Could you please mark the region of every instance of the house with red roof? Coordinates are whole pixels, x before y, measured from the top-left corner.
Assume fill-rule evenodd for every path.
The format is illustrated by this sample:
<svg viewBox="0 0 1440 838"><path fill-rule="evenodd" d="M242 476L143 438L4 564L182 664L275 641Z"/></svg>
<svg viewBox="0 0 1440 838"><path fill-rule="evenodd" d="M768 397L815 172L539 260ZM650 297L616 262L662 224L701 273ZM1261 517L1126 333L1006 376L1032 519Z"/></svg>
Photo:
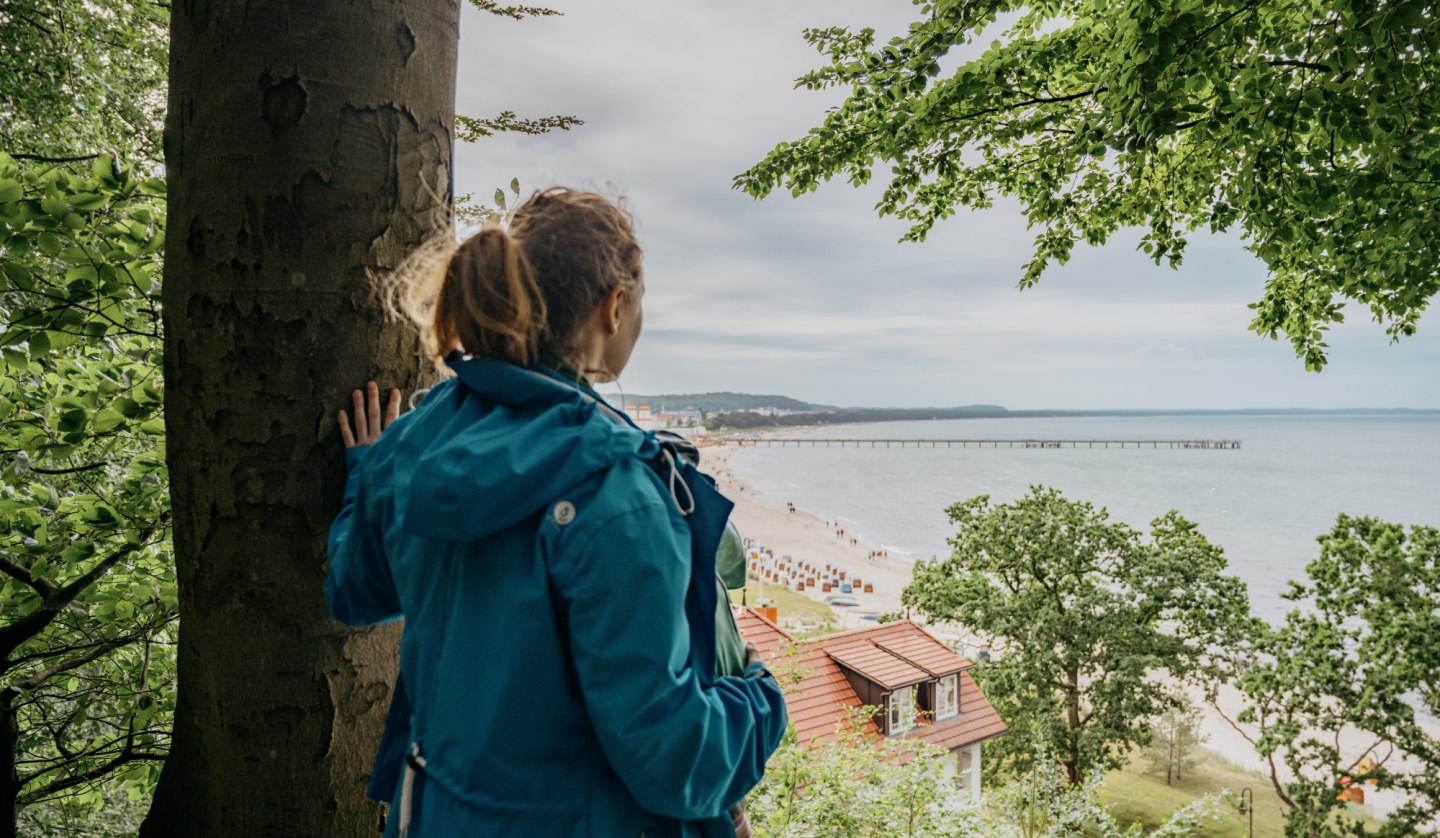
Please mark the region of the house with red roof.
<svg viewBox="0 0 1440 838"><path fill-rule="evenodd" d="M876 737L909 737L933 744L953 754L957 785L977 800L980 792L982 742L1006 732L1007 727L967 672L972 665L917 624L904 620L799 641L752 608L732 606L742 635L773 663L782 658L786 667L798 670L798 683L786 693L787 710L802 745L834 737L853 710L867 705L882 708L867 723L864 733Z"/></svg>

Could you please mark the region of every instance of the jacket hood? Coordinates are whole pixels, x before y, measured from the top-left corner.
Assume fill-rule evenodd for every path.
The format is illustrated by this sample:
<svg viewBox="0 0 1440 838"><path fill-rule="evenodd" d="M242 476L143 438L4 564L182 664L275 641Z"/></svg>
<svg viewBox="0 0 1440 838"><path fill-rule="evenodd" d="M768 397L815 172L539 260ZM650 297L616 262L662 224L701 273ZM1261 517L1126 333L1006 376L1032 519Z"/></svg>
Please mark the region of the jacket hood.
<svg viewBox="0 0 1440 838"><path fill-rule="evenodd" d="M459 542L476 540L505 529L543 509L570 488L628 457L652 458L660 445L594 394L549 374L490 359L473 358L450 361L458 379L439 384L394 430L399 432L383 466L392 470L397 510L404 530L419 536Z"/></svg>

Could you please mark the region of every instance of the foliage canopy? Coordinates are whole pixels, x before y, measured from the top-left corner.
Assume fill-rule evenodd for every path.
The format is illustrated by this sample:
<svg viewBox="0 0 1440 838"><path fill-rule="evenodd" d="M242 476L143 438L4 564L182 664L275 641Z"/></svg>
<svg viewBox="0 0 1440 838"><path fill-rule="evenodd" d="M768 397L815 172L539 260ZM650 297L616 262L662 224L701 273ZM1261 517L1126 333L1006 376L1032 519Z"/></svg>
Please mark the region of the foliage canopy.
<svg viewBox="0 0 1440 838"><path fill-rule="evenodd" d="M1153 522L1148 542L1126 524L1110 521L1106 511L1038 486L1013 503L992 505L987 495L952 505L947 512L957 529L950 558L917 564L912 583L904 590L903 601L931 619L959 622L998 652L971 672L1011 730L986 746L993 765L1029 770L1036 742L1051 748L1074 785L1097 772L1121 766L1133 746L1147 744L1152 734L1149 720L1180 703L1176 687L1157 677L1164 670L1177 679L1206 679L1223 638L1249 620L1245 584L1224 574L1225 558L1189 521L1172 511Z"/></svg>
<svg viewBox="0 0 1440 838"><path fill-rule="evenodd" d="M164 184L150 177L159 159L167 44L168 6L115 0L18 0L0 5L0 345L7 375L0 387L0 626L0 835L18 827L27 834L131 832L168 745L173 701L176 588L169 550L169 504L164 456L158 294L164 227ZM102 827L91 813L102 805L108 814Z"/></svg>
<svg viewBox="0 0 1440 838"><path fill-rule="evenodd" d="M921 18L905 34L879 45L872 30L812 29L805 36L829 62L798 80L805 88L849 88L848 98L802 139L782 143L736 180L736 186L759 198L782 186L798 196L837 176L865 185L883 162L892 168L876 210L913 223L905 238L917 242L960 207L989 208L998 195L1017 199L1037 236L1019 284L1032 286L1051 263L1065 263L1077 241L1100 246L1124 226L1145 230L1140 247L1158 263L1179 264L1189 237L1197 230L1237 230L1270 272L1250 328L1273 338L1283 333L1312 371L1326 363L1324 330L1341 319L1344 298L1365 305L1394 339L1410 335L1440 284L1440 70L1440 18L1428 1L1350 3L1320 0L1286 4L1261 0L1120 0L917 0Z"/></svg>
<svg viewBox="0 0 1440 838"><path fill-rule="evenodd" d="M1279 627L1257 633L1254 642L1240 647L1234 681L1247 703L1236 721L1270 767L1270 779L1287 809L1286 835L1307 838L1336 835L1409 836L1435 824L1440 812L1440 739L1418 714L1440 715L1440 570L1440 530L1341 515L1330 532L1319 537L1320 555L1307 566L1307 582L1293 584L1287 597L1298 604ZM1378 830L1370 829L1338 798L1348 781L1370 788L1399 790L1405 801Z"/></svg>
<svg viewBox="0 0 1440 838"><path fill-rule="evenodd" d="M0 392L0 596L0 715L18 734L0 754L0 787L13 788L20 806L58 800L83 810L101 805L117 776L139 794L148 788L168 743L174 669L172 646L177 597L168 546L169 506L159 365L159 253L163 243L163 184L118 168L109 156L97 157L84 173L52 164L20 165L0 152L0 348L7 371ZM64 816L65 806L33 815L47 821Z"/></svg>
<svg viewBox="0 0 1440 838"><path fill-rule="evenodd" d="M115 0L9 0L0 7L0 150L49 159L82 157L104 152L159 161L169 4Z"/></svg>

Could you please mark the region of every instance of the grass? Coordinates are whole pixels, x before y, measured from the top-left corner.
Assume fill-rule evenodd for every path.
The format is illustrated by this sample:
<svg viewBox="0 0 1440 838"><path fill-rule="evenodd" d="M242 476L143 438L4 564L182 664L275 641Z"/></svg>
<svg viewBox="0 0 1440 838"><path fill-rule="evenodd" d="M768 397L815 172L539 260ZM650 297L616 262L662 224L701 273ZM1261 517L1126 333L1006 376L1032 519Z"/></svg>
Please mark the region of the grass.
<svg viewBox="0 0 1440 838"><path fill-rule="evenodd" d="M1172 785L1167 785L1163 776L1147 770L1143 759L1135 759L1125 768L1108 774L1100 791L1100 799L1124 826L1138 822L1148 830L1158 826L1176 809L1205 795L1228 789L1236 796L1232 801L1221 801L1218 816L1196 835L1206 838L1245 838L1248 834L1245 821L1234 808L1240 790L1248 787L1253 791L1255 805L1253 836L1282 836L1284 832L1283 807L1268 780L1258 774L1234 767L1217 755L1207 752L1201 763Z"/></svg>
<svg viewBox="0 0 1440 838"><path fill-rule="evenodd" d="M793 620L820 626L819 630L809 634L823 634L834 630L836 615L830 606L778 585L766 584L762 588L754 578L747 580L745 600L749 605L759 605L762 599L770 601L778 610L778 618L783 628L786 621ZM740 591L730 591L731 602L740 603Z"/></svg>

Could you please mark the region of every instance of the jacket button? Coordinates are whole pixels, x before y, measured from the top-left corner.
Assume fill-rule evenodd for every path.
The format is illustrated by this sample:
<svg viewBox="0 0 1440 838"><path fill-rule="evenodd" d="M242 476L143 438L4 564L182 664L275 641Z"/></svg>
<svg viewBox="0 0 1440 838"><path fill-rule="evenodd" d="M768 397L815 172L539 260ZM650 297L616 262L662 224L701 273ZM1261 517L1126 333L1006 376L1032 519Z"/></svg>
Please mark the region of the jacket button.
<svg viewBox="0 0 1440 838"><path fill-rule="evenodd" d="M574 505L569 501L559 501L552 510L552 517L556 524L562 526L566 525L573 521L576 513Z"/></svg>

